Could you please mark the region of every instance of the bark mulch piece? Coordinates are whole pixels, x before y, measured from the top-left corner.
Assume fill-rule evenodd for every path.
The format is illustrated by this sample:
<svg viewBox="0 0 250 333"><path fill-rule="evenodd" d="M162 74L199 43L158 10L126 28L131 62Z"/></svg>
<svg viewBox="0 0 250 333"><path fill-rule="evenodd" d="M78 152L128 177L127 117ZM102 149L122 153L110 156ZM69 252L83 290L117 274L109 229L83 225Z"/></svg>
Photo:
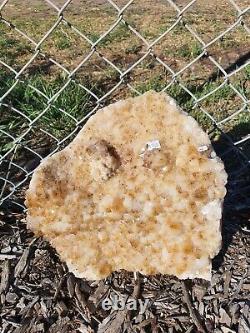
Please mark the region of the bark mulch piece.
<svg viewBox="0 0 250 333"><path fill-rule="evenodd" d="M75 278L73 274L69 273L65 265L46 241L40 238L35 238L33 234L25 228L25 214L7 207L0 215L0 333L38 333L79 332L88 333L151 332L155 333L166 332L183 332L250 333L250 265L250 239L249 224L250 212L225 214L223 232L224 241L222 251L214 260L214 269L211 283L201 280L192 280L181 281L174 277L160 275L149 277L124 271L116 272L104 280L98 281L91 281ZM111 298L116 296L124 299L149 300L144 314L137 310L104 310L101 303L106 297Z"/></svg>

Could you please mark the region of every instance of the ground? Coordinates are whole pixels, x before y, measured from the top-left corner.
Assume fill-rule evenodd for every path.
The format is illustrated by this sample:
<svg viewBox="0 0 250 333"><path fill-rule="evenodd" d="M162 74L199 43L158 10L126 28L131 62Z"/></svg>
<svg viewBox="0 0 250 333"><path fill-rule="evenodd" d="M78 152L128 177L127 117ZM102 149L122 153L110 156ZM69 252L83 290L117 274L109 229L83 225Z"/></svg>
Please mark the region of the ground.
<svg viewBox="0 0 250 333"><path fill-rule="evenodd" d="M250 211L241 212L229 211L225 213L223 223L223 249L213 262L213 275L211 283L199 279L181 281L172 276L164 276L160 275L151 277L134 274L122 271L114 273L105 280L97 281L89 281L82 279L76 279L67 269L47 242L42 239L37 239L26 229L25 214L12 209L3 212L0 218L1 264L1 278L0 291L2 308L0 319L1 333L18 332L113 332L227 332L249 332L250 308L249 298L250 284L249 274L250 240L247 222ZM102 300L115 295L126 298L130 295L136 299L149 300L145 313L139 315L139 309L135 311L103 311L101 304Z"/></svg>
<svg viewBox="0 0 250 333"><path fill-rule="evenodd" d="M198 0L180 17L168 1L160 0L135 1L124 11L121 21L105 38L100 38L118 18L118 12L111 4L104 0L89 1L73 0L64 11L63 17L56 28L39 46L37 55L33 58L37 50L28 37L38 43L58 19L58 13L48 1L27 0L24 7L23 1L9 0L1 10L0 23L0 97L5 96L0 105L0 152L4 158L0 166L0 199L17 190L2 203L0 219L0 292L1 296L0 325L2 332L117 332L121 331L140 332L249 332L249 245L249 173L245 167L250 155L249 140L245 140L250 132L249 100L250 92L249 38L246 27L249 27L249 0L240 0L236 3L243 12L240 23L225 34L221 35L238 20L237 11L230 1ZM213 263L213 279L211 284L196 280L183 282L173 277L165 276L147 277L124 272L115 273L104 281L88 281L75 279L45 240L35 238L26 228L24 211L19 205L23 205L24 195L29 179L28 175L38 164L41 158L69 142L84 122L84 117L96 107L151 89L159 91L165 89L188 112L197 119L201 126L209 133L217 152L223 159L229 175L228 195L225 202L223 224L224 247ZM102 298L115 294L127 296L132 294L139 299L150 299L149 307L143 315L130 311L105 312L101 308ZM54 100L53 96L67 83L69 73L91 52L91 44L98 41L93 53L74 74L70 83ZM179 24L152 46L152 52L134 67L135 63L147 54L147 46L169 29L180 18ZM175 4L182 10L191 1L177 0ZM30 129L26 136L17 144L12 141ZM204 49L204 45L194 35L200 36L205 44L222 35ZM120 81L122 73L127 72L121 85L108 94ZM54 4L60 8L66 1L54 0ZM122 7L128 0L113 1ZM214 126L211 116L219 123L219 128ZM232 149L232 141L238 142L237 149ZM1 177L9 179L10 183L2 181ZM173 81L172 74L180 71ZM29 65L19 72L30 59ZM68 134L70 139L61 142ZM225 118L233 115L228 121L224 122ZM230 76L225 82L225 73ZM181 70L198 57L192 64ZM218 65L226 71L218 70Z"/></svg>

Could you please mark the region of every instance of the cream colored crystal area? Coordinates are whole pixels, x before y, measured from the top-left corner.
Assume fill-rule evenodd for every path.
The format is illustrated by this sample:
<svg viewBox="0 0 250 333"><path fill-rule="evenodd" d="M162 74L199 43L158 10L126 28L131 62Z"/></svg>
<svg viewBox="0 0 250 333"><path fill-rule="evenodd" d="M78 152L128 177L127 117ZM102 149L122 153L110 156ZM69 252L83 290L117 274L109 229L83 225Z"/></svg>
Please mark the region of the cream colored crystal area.
<svg viewBox="0 0 250 333"><path fill-rule="evenodd" d="M211 279L211 259L219 252L221 245L220 224L227 177L223 164L213 151L208 135L202 131L195 120L180 110L167 94L150 91L139 97L123 100L102 109L92 116L71 144L63 150L44 160L34 173L27 193L26 204L28 208L27 225L38 235L42 235L49 240L76 276L91 279L100 279L119 269L138 271L145 274L172 274L182 279L189 278Z"/></svg>

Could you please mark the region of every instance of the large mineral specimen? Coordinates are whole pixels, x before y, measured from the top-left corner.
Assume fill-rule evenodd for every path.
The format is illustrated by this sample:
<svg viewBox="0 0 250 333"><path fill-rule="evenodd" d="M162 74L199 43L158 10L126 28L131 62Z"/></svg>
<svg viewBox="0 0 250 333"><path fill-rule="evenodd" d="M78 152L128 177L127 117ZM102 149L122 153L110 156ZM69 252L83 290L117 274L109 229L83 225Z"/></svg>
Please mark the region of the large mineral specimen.
<svg viewBox="0 0 250 333"><path fill-rule="evenodd" d="M145 274L172 274L182 279L189 278L211 279L211 260L221 248L221 234L220 229L223 199L226 193L225 186L227 177L223 164L212 149L208 135L204 133L195 120L179 109L173 99L163 93L157 93L150 91L139 97L123 100L102 109L92 116L72 143L63 150L44 160L34 173L27 194L26 204L28 208L27 225L38 235L43 235L55 248L70 269L76 276L91 279L100 279L119 269L141 272Z"/></svg>

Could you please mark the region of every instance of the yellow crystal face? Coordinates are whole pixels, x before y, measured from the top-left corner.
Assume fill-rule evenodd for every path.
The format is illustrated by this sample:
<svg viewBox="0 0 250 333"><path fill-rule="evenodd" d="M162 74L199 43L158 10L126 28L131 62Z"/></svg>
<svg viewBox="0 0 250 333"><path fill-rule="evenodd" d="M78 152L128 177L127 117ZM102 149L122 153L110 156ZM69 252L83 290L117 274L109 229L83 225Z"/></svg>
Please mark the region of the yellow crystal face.
<svg viewBox="0 0 250 333"><path fill-rule="evenodd" d="M220 226L223 200L226 192L225 186L227 177L223 164L212 149L208 135L202 130L194 119L180 110L173 99L165 94L151 91L139 97L123 100L102 109L92 116L71 144L63 150L44 160L36 170L33 176L27 193L26 204L28 208L27 225L38 235L43 235L52 244L71 270L76 276L91 279L100 279L119 269L138 271L145 274L172 274L180 278L197 278L211 279L211 259L219 252L221 245Z"/></svg>

